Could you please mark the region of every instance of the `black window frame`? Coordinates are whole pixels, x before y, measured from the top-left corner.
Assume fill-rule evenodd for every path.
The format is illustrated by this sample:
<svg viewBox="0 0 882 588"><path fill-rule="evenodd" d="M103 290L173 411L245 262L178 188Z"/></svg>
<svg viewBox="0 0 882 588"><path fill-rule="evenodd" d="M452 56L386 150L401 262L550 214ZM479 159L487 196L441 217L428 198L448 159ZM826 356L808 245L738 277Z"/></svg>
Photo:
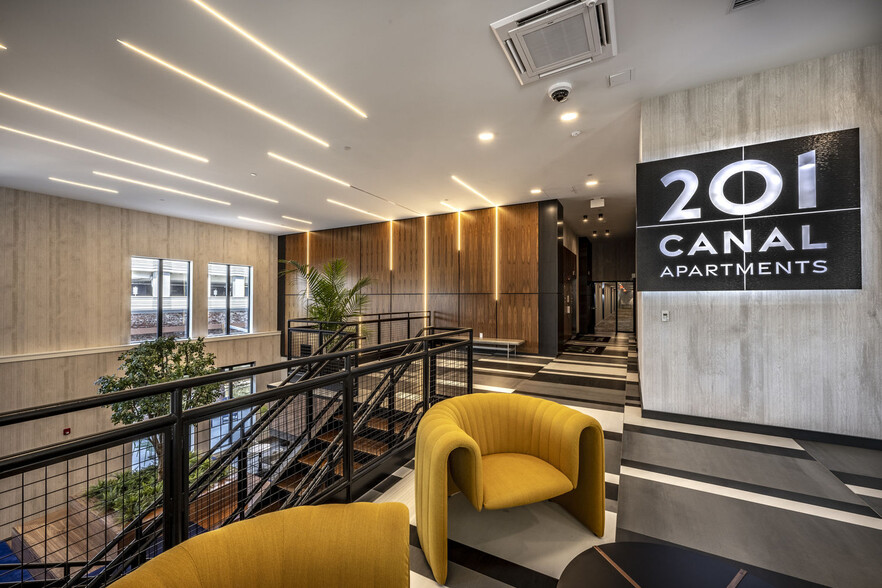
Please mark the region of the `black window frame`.
<svg viewBox="0 0 882 588"><path fill-rule="evenodd" d="M253 266L248 265L223 263L209 262L208 266L224 266L226 270L225 293L225 304L226 314L224 328L224 332L211 334L207 333L206 337L239 336L253 333ZM232 280L231 267L248 268L247 298L248 302L247 310L248 316L248 327L246 333L237 333L231 332L232 297ZM211 284L211 273L209 269L208 274L208 286L210 292ZM210 328L210 315L211 311L209 303L208 312L209 318L207 331ZM211 297L209 292L209 302Z"/></svg>
<svg viewBox="0 0 882 588"><path fill-rule="evenodd" d="M132 270L132 260L139 259L158 261L157 297L157 307L156 312L157 326L154 338L136 341L132 339L130 317L130 327L129 342L135 344L155 340L163 336L163 298L165 275L164 262L187 263L187 296L185 329L184 336L174 338L180 340L189 339L191 335L192 317L192 285L193 281L192 276L193 261L187 260L131 255L129 265L130 275ZM170 282L169 296L172 297ZM132 312L130 295L130 316Z"/></svg>

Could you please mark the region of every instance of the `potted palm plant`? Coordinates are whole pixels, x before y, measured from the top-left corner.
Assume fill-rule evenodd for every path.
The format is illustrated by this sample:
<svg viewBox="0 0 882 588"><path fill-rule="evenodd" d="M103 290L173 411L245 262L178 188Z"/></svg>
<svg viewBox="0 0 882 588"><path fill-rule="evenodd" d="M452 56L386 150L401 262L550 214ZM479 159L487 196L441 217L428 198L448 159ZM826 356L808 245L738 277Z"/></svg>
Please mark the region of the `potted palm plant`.
<svg viewBox="0 0 882 588"><path fill-rule="evenodd" d="M306 282L306 287L300 294L307 300L307 318L316 322L319 329L326 330L335 330L350 317L361 315L368 303L368 296L363 291L371 282L370 277L361 277L352 287L347 287L346 283L348 264L345 260L337 258L327 262L320 270L314 267L291 260L280 260L280 262L294 267L282 271L279 275L297 274Z"/></svg>

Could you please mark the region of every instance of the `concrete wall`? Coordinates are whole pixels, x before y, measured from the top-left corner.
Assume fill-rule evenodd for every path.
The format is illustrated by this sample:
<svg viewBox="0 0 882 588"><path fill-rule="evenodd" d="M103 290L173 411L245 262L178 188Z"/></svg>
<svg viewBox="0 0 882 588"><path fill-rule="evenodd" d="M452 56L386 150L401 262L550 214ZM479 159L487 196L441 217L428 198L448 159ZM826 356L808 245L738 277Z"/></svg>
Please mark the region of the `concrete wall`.
<svg viewBox="0 0 882 588"><path fill-rule="evenodd" d="M640 374L645 409L882 439L882 149L882 46L873 46L647 100L642 105L641 159L647 161L850 128L860 127L861 169L863 289L848 291L800 291L645 293L639 295ZM670 322L660 322L661 310L670 310Z"/></svg>

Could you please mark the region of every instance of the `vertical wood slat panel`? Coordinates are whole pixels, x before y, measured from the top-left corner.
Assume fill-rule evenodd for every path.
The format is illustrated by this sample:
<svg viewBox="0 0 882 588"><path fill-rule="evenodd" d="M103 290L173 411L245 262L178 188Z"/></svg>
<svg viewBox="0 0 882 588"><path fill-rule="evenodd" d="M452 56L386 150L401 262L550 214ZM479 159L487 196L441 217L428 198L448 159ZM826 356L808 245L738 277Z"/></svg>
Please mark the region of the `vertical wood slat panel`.
<svg viewBox="0 0 882 588"><path fill-rule="evenodd" d="M364 290L373 296L381 294L389 295L390 289L389 249L390 244L389 229L389 223L375 223L361 226L360 255L361 276L367 276L371 278L371 284Z"/></svg>
<svg viewBox="0 0 882 588"><path fill-rule="evenodd" d="M474 338L478 338L481 332L485 338L497 338L496 303L492 294L460 294L460 320L463 327L471 327L474 331Z"/></svg>
<svg viewBox="0 0 882 588"><path fill-rule="evenodd" d="M393 248L394 264L392 274L392 286L391 290L393 294L423 294L423 263L424 253L423 244L424 222L423 218L412 218L393 222ZM393 303L393 310L397 310Z"/></svg>
<svg viewBox="0 0 882 588"><path fill-rule="evenodd" d="M333 245L334 247L334 233L330 230L310 232L309 241L309 265L319 270L321 270L325 264L334 258Z"/></svg>
<svg viewBox="0 0 882 588"><path fill-rule="evenodd" d="M428 230L429 246L428 250L429 278L428 289L430 293L456 293L459 289L459 264L457 246L457 213L428 216Z"/></svg>
<svg viewBox="0 0 882 588"><path fill-rule="evenodd" d="M519 350L528 353L538 353L538 293L535 294L500 294L498 314L498 334L499 338L516 339L523 339L526 344Z"/></svg>
<svg viewBox="0 0 882 588"><path fill-rule="evenodd" d="M464 294L469 293L481 293L494 295L494 209L490 208L470 211L462 213L461 228L462 246L460 258L461 265L459 291Z"/></svg>
<svg viewBox="0 0 882 588"><path fill-rule="evenodd" d="M520 205L499 208L500 293L538 293L538 203L528 203Z"/></svg>

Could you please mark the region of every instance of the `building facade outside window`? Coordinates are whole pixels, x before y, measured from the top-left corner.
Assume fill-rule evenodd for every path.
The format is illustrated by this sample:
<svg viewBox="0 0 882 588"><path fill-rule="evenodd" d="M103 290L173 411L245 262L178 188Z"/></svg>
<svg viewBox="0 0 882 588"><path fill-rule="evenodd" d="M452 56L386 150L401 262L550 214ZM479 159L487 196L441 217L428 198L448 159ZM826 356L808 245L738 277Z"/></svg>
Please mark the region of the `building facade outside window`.
<svg viewBox="0 0 882 588"><path fill-rule="evenodd" d="M208 267L208 335L228 335L243 334L251 332L251 323L252 305L251 294L252 268L248 266L210 263Z"/></svg>
<svg viewBox="0 0 882 588"><path fill-rule="evenodd" d="M186 261L139 257L132 257L131 266L131 316L130 339L132 343L156 339L160 336L171 336L177 338L188 338L190 331L190 262Z"/></svg>

